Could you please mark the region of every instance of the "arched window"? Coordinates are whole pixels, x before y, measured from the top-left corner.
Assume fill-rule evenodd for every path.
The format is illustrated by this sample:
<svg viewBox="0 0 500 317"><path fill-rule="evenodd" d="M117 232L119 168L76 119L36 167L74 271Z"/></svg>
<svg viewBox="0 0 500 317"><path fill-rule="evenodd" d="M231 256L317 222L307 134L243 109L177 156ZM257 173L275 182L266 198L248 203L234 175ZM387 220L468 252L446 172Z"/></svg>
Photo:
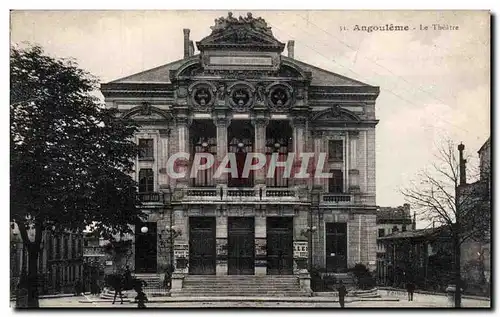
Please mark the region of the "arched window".
<svg viewBox="0 0 500 317"><path fill-rule="evenodd" d="M141 169L139 172L139 192L141 193L150 192L154 192L154 177L153 170L151 169Z"/></svg>

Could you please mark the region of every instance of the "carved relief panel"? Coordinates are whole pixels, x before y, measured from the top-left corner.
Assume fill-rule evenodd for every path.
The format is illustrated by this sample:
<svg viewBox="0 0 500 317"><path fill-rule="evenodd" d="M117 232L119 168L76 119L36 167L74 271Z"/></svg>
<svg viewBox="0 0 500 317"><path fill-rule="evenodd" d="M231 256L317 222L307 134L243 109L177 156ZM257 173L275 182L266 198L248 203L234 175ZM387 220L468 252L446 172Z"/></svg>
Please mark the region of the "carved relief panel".
<svg viewBox="0 0 500 317"><path fill-rule="evenodd" d="M255 88L250 83L244 82L236 82L229 86L227 90L228 96L229 105L234 111L238 112L242 112L247 111L253 107L254 101Z"/></svg>
<svg viewBox="0 0 500 317"><path fill-rule="evenodd" d="M216 100L217 92L217 87L213 83L207 82L195 82L188 87L189 101L189 105L195 110L206 111L212 108Z"/></svg>

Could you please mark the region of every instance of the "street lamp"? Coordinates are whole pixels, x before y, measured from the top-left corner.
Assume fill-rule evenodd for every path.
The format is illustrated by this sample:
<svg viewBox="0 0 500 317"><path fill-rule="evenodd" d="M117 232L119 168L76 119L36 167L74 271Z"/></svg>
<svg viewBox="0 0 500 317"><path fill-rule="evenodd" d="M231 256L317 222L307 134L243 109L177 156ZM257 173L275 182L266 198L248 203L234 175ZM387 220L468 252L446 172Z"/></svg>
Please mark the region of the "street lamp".
<svg viewBox="0 0 500 317"><path fill-rule="evenodd" d="M309 264L309 272L311 272L312 268L312 252L313 254L312 245L312 233L316 231L317 227L313 225L312 212L313 214L313 208L318 209L319 209L319 201L320 199L319 192L315 191L311 191L311 208L309 213L309 217L308 226L306 230L308 234Z"/></svg>

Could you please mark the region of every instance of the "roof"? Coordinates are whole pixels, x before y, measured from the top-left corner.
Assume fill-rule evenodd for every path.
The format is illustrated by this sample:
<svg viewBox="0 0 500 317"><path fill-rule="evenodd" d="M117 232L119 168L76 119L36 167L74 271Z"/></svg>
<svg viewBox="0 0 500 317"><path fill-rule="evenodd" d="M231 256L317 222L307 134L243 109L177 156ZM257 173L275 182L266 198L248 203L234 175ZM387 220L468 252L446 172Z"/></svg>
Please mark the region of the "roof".
<svg viewBox="0 0 500 317"><path fill-rule="evenodd" d="M193 58L193 56L190 57L178 60L147 70L134 74L121 78L115 80L108 83L170 83L169 74L170 70L176 70L182 65L189 59ZM194 55L194 56L198 56L200 54Z"/></svg>
<svg viewBox="0 0 500 317"><path fill-rule="evenodd" d="M480 153L486 149L486 148L490 146L490 137L488 137L488 139L486 141L481 147L478 151L478 153Z"/></svg>
<svg viewBox="0 0 500 317"><path fill-rule="evenodd" d="M432 237L437 235L447 228L443 226L440 227L434 228L421 229L409 231L399 232L394 233L383 237L379 237L378 240L385 240L406 239L413 239L425 237Z"/></svg>
<svg viewBox="0 0 500 317"><path fill-rule="evenodd" d="M347 77L315 66L298 60L281 55L282 60L289 61L297 65L305 72L310 72L312 77L311 84L313 86L333 86L374 87L362 82ZM189 60L191 60L200 54L196 54L196 55L186 58L178 60L147 70L121 78L114 80L108 83L152 83L171 84L169 74L171 70L176 70Z"/></svg>

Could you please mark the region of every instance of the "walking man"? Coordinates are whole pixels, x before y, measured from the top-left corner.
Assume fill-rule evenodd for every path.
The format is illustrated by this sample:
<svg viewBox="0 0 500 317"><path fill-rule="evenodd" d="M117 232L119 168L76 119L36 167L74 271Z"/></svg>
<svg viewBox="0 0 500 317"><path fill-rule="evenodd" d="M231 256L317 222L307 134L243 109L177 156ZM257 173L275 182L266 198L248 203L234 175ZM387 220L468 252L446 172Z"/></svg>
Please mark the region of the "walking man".
<svg viewBox="0 0 500 317"><path fill-rule="evenodd" d="M342 281L341 279L339 282L338 292L339 294L339 299L340 307L343 308L344 308L345 302L345 297L347 293L346 287L345 286Z"/></svg>
<svg viewBox="0 0 500 317"><path fill-rule="evenodd" d="M415 288L415 285L412 281L408 282L406 286L408 294L408 301L413 301L413 296Z"/></svg>

